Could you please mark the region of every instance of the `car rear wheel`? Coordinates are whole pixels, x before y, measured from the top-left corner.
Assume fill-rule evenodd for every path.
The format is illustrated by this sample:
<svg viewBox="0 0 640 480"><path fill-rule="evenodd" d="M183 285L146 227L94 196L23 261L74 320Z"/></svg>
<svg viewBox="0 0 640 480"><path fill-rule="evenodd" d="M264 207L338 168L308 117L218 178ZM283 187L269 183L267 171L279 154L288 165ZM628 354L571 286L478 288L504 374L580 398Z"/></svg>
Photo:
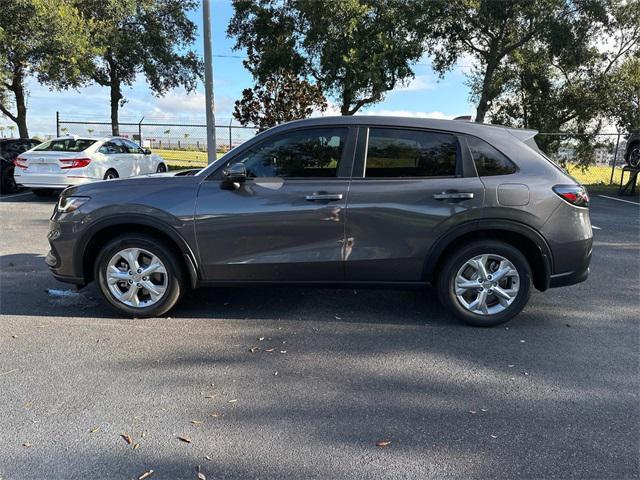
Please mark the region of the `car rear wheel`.
<svg viewBox="0 0 640 480"><path fill-rule="evenodd" d="M117 171L110 169L105 173L104 180L111 180L119 178Z"/></svg>
<svg viewBox="0 0 640 480"><path fill-rule="evenodd" d="M632 146L627 157L627 162L630 167L635 168L640 168L640 143L639 143Z"/></svg>
<svg viewBox="0 0 640 480"><path fill-rule="evenodd" d="M159 173L163 173L167 171L167 168L165 164L164 163L160 163L157 168L156 172Z"/></svg>
<svg viewBox="0 0 640 480"><path fill-rule="evenodd" d="M454 253L446 262L440 272L438 280L438 294L441 302L458 317L470 325L487 327L501 324L509 320L519 313L527 303L531 292L532 275L530 267L524 255L515 247L500 241L487 240L476 242L466 246Z"/></svg>
<svg viewBox="0 0 640 480"><path fill-rule="evenodd" d="M179 300L184 290L184 285L182 271L174 254L164 244L149 236L138 234L128 234L116 238L104 246L97 258L95 277L101 292L108 303L120 311L132 317L157 317L169 311Z"/></svg>

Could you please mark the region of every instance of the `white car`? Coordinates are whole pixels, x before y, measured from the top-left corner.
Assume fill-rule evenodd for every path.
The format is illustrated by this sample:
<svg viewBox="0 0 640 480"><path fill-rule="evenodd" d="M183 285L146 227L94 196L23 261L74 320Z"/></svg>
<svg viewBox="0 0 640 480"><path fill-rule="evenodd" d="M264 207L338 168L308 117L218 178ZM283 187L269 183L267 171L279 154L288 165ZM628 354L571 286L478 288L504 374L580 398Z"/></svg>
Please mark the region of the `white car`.
<svg viewBox="0 0 640 480"><path fill-rule="evenodd" d="M16 184L32 188L36 195L47 195L71 185L162 172L167 172L167 167L162 157L148 150L125 138L118 137L98 138L74 137L56 138L45 142L21 154L14 161L15 168L14 175Z"/></svg>

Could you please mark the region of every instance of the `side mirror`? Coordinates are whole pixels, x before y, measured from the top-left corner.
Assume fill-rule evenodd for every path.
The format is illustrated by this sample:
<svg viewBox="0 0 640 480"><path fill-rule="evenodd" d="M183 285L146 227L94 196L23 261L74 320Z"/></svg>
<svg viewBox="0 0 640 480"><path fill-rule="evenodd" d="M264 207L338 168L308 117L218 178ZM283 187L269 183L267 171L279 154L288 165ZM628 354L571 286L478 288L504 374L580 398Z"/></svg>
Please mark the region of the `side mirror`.
<svg viewBox="0 0 640 480"><path fill-rule="evenodd" d="M236 183L242 183L246 181L247 175L246 166L242 163L236 163L223 170L223 175L226 181Z"/></svg>
<svg viewBox="0 0 640 480"><path fill-rule="evenodd" d="M150 149L146 148L143 148L142 151L143 154L146 155L150 155L152 153Z"/></svg>

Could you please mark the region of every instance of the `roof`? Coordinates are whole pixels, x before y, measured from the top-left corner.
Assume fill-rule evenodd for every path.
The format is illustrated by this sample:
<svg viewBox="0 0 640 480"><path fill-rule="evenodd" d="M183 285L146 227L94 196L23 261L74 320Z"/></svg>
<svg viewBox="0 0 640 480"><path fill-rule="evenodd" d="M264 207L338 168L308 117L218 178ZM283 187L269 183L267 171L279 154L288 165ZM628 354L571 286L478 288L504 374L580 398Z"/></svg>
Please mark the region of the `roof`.
<svg viewBox="0 0 640 480"><path fill-rule="evenodd" d="M498 125L479 123L456 120L449 120L409 117L384 116L354 115L356 116L335 116L317 117L283 123L274 129L287 130L292 127L307 126L342 125L363 125L405 127L424 128L434 130L438 130L482 136L489 136L496 132L507 132L522 141L537 135L537 130L517 129Z"/></svg>

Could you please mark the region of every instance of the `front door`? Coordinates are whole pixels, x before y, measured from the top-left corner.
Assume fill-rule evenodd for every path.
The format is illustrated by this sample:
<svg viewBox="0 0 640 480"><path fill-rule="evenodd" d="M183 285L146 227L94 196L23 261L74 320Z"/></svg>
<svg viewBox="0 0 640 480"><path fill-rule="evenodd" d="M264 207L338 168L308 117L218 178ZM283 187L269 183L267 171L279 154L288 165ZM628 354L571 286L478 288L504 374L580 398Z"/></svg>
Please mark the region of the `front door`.
<svg viewBox="0 0 640 480"><path fill-rule="evenodd" d="M357 159L348 199L345 250L345 263L346 279L352 281L416 282L422 280L426 259L433 242L452 226L466 221L480 218L484 195L483 185L475 173L472 162L454 134L443 132L395 128L363 128L359 134Z"/></svg>
<svg viewBox="0 0 640 480"><path fill-rule="evenodd" d="M345 210L353 152L353 141L349 128L329 126L294 130L275 135L241 151L202 182L198 194L196 209L196 231L199 254L206 281L339 281L344 279L343 252L345 221ZM247 182L232 184L224 180L222 170L235 163L244 163L247 173Z"/></svg>

